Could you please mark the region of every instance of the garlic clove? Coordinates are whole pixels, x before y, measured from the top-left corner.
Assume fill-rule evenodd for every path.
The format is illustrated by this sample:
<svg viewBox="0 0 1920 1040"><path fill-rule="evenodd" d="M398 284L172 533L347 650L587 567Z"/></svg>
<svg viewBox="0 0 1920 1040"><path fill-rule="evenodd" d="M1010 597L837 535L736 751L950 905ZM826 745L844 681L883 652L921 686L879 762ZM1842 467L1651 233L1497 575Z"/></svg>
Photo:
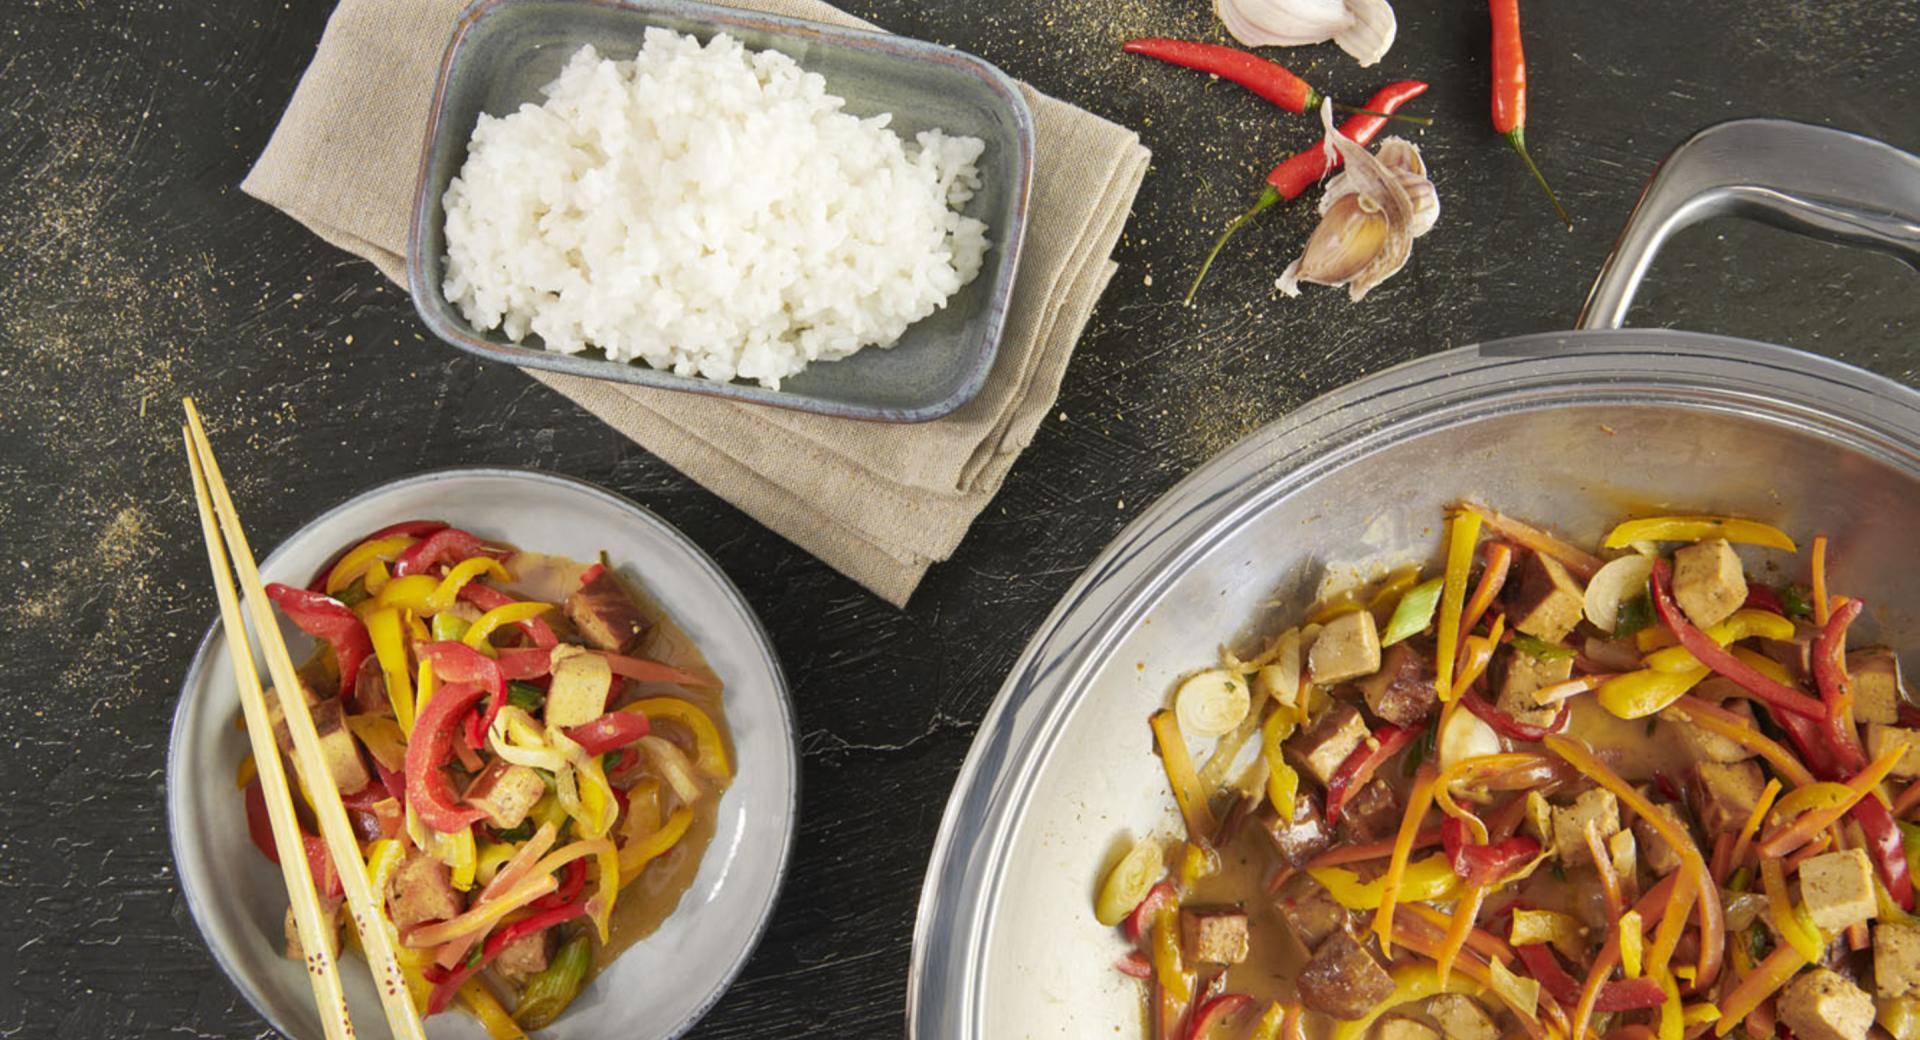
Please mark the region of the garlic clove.
<svg viewBox="0 0 1920 1040"><path fill-rule="evenodd" d="M1332 37L1333 41L1364 67L1372 66L1381 60L1389 50L1397 34L1397 18L1388 0L1346 0L1345 5L1352 21Z"/></svg>
<svg viewBox="0 0 1920 1040"><path fill-rule="evenodd" d="M1365 197L1350 193L1337 200L1316 228L1302 254L1296 276L1298 280L1327 285L1347 284L1375 261L1385 246L1389 231L1389 221L1377 206L1368 206Z"/></svg>
<svg viewBox="0 0 1920 1040"><path fill-rule="evenodd" d="M1438 202L1417 147L1397 137L1382 144L1383 157L1377 157L1338 131L1333 123L1329 104L1321 108L1327 143L1343 160L1342 172L1327 182L1319 208L1323 218L1299 258L1284 271L1276 286L1288 295L1297 295L1299 282L1348 286L1351 300L1359 301L1374 287L1401 270L1410 255L1412 238L1431 228L1438 215Z"/></svg>
<svg viewBox="0 0 1920 1040"><path fill-rule="evenodd" d="M1349 11L1347 0L1216 0L1215 10L1230 33L1239 42L1248 47L1308 45L1332 39L1353 26L1355 16Z"/></svg>

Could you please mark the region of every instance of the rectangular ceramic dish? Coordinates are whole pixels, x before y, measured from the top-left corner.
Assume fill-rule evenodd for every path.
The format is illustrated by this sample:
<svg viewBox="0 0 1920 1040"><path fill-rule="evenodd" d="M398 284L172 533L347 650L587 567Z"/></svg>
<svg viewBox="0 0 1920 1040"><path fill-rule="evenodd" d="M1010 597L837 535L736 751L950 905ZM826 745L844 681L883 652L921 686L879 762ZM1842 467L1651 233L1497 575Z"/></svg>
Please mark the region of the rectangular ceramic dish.
<svg viewBox="0 0 1920 1040"><path fill-rule="evenodd" d="M927 42L680 0L479 0L464 13L443 58L422 154L409 238L407 275L414 305L432 332L455 347L489 360L648 387L687 391L844 417L899 422L929 421L953 411L977 393L988 374L1001 336L1025 228L1035 137L1031 114L1013 81L982 59ZM847 99L845 111L858 116L893 113L892 129L906 137L931 127L983 139L982 188L963 211L986 222L991 245L980 273L939 311L912 326L891 350L868 349L843 360L814 364L773 391L745 382L721 383L606 359L597 352L564 355L473 328L441 292L445 257L443 195L465 160L467 142L481 112L503 116L532 101L580 46L592 43L604 57L631 58L652 25L707 39L723 31L753 48L777 50L825 78L828 90Z"/></svg>

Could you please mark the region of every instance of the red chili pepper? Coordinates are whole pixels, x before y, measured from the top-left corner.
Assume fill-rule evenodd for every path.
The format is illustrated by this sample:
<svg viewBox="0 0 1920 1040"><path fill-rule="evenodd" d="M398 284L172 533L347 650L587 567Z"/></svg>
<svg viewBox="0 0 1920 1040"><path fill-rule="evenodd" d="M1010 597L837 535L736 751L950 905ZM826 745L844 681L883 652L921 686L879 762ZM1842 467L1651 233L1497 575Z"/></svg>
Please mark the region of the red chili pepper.
<svg viewBox="0 0 1920 1040"><path fill-rule="evenodd" d="M471 962L449 971L436 965L428 965L422 973L435 985L429 997L427 1015L433 1015L445 1010L466 980L485 968L508 946L524 937L569 920L587 915L587 901L582 901L543 911L499 929L489 936L482 947L480 956Z"/></svg>
<svg viewBox="0 0 1920 1040"><path fill-rule="evenodd" d="M1766 611L1786 616L1785 606L1776 591L1764 585L1753 583L1749 585L1747 597L1743 604L1743 609L1754 609Z"/></svg>
<svg viewBox="0 0 1920 1040"><path fill-rule="evenodd" d="M250 781L243 794L249 837L258 850L276 866L280 862L261 783L257 777ZM332 860L322 839L302 831L301 836L310 874L319 893L325 898L338 899L344 895L341 879L333 867Z"/></svg>
<svg viewBox="0 0 1920 1040"><path fill-rule="evenodd" d="M470 581L458 590L458 597L484 610L490 610L515 602L513 597L494 588L476 581ZM558 643L558 638L545 620L538 617L515 623L532 639L536 648L549 650Z"/></svg>
<svg viewBox="0 0 1920 1040"><path fill-rule="evenodd" d="M1571 699L1563 700L1554 719L1544 727L1523 723L1504 712L1473 691L1464 691L1459 698L1462 705L1501 735L1517 741L1539 742L1547 735L1560 732L1569 721Z"/></svg>
<svg viewBox="0 0 1920 1040"><path fill-rule="evenodd" d="M1213 998L1196 1009L1186 1033L1186 1040L1206 1040L1214 1035L1215 1030L1233 1016L1252 1006L1253 1000L1249 995L1237 993L1224 993Z"/></svg>
<svg viewBox="0 0 1920 1040"><path fill-rule="evenodd" d="M1372 746L1365 742L1353 751L1331 777L1327 785L1325 818L1328 824L1336 823L1345 801L1367 783L1379 767L1393 756L1419 739L1429 726L1423 722L1414 726L1404 727L1384 725L1373 734Z"/></svg>
<svg viewBox="0 0 1920 1040"><path fill-rule="evenodd" d="M1124 52L1150 57L1181 67L1209 73L1239 85L1282 108L1295 113L1304 113L1325 103L1325 97L1302 79L1279 64L1236 48L1207 43L1159 38L1138 38L1123 44ZM1431 125L1431 120L1399 118L1425 125ZM1358 111L1349 106L1335 104L1335 110ZM1366 114L1378 116L1382 113L1372 111Z"/></svg>
<svg viewBox="0 0 1920 1040"><path fill-rule="evenodd" d="M487 544L471 533L458 528L444 527L409 547L394 560L391 570L394 577L427 573L437 566L483 555L498 559L504 559L512 555L512 550Z"/></svg>
<svg viewBox="0 0 1920 1040"><path fill-rule="evenodd" d="M483 810L459 806L443 768L452 752L452 744L460 719L489 692L477 685L454 683L439 689L417 719L407 746L406 771L408 802L423 823L442 833L458 832L485 818Z"/></svg>
<svg viewBox="0 0 1920 1040"><path fill-rule="evenodd" d="M1448 817L1442 824L1442 841L1445 854L1456 875L1471 884L1484 886L1496 884L1540 852L1540 842L1528 836L1515 836L1493 845L1476 844L1472 840L1465 823L1458 818Z"/></svg>
<svg viewBox="0 0 1920 1040"><path fill-rule="evenodd" d="M1657 558L1653 566L1651 587L1657 614L1676 639L1702 664L1737 683L1761 700L1784 711L1817 720L1826 719L1826 705L1804 693L1775 681L1739 659L1708 637L1684 617L1674 601L1671 589L1671 565L1663 558Z"/></svg>
<svg viewBox="0 0 1920 1040"><path fill-rule="evenodd" d="M1853 598L1831 614L1828 623L1813 643L1811 657L1813 677L1826 709L1825 723L1831 740L1839 750L1842 764L1856 770L1864 765L1865 760L1852 719L1852 685L1845 666L1846 631L1863 610L1864 602Z"/></svg>
<svg viewBox="0 0 1920 1040"><path fill-rule="evenodd" d="M1154 885L1123 923L1123 929L1129 940L1138 943L1142 941L1160 909L1178 898L1178 891L1171 883L1163 881Z"/></svg>
<svg viewBox="0 0 1920 1040"><path fill-rule="evenodd" d="M1583 986L1573 978L1545 944L1525 944L1512 947L1530 974L1561 1006L1570 1008L1578 1005ZM1643 977L1609 982L1602 986L1595 1003L1595 1012L1616 1012L1662 1006L1666 996L1659 984Z"/></svg>
<svg viewBox="0 0 1920 1040"><path fill-rule="evenodd" d="M692 673L650 660L608 653L602 653L615 675L638 681L653 681L670 682L688 686L703 686L707 681Z"/></svg>
<svg viewBox="0 0 1920 1040"><path fill-rule="evenodd" d="M1232 236L1261 212L1283 200L1292 200L1316 184L1342 162L1337 152L1330 157L1324 137L1320 143L1281 162L1270 171L1261 195L1254 206L1228 224L1207 254L1184 301L1190 303L1215 259ZM1426 92L1428 84L1417 79L1394 82L1375 93L1368 103L1368 110L1379 113L1393 113L1402 105ZM1387 124L1386 115L1358 114L1345 119L1339 133L1363 146L1369 144Z"/></svg>
<svg viewBox="0 0 1920 1040"><path fill-rule="evenodd" d="M1528 152L1524 140L1526 113L1526 68L1520 32L1518 0L1489 0L1492 23L1492 55L1493 75L1492 116L1494 128L1504 136L1521 157L1569 230L1573 228L1573 221L1557 198Z"/></svg>
<svg viewBox="0 0 1920 1040"><path fill-rule="evenodd" d="M566 729L567 736L580 745L587 754L597 756L632 743L647 735L651 729L648 719L638 711L614 711L606 714L587 723Z"/></svg>
<svg viewBox="0 0 1920 1040"><path fill-rule="evenodd" d="M1139 979L1151 979L1154 973L1150 961L1139 950L1131 951L1117 959L1115 963L1116 970L1131 977Z"/></svg>
<svg viewBox="0 0 1920 1040"><path fill-rule="evenodd" d="M486 734L507 698L507 679L499 663L461 642L448 640L417 645L417 653L430 664L436 677L448 683L477 685L490 695L487 706L478 719L469 723L466 735L468 746L476 750L486 746Z"/></svg>
<svg viewBox="0 0 1920 1040"><path fill-rule="evenodd" d="M1905 910L1912 911L1915 906L1915 892L1902 834L1888 808L1875 797L1865 797L1855 803L1848 814L1860 825L1866 839L1867 849L1891 897Z"/></svg>
<svg viewBox="0 0 1920 1040"><path fill-rule="evenodd" d="M270 583L265 588L268 599L302 631L327 643L333 652L340 675L339 697L346 698L354 688L362 664L373 651L371 640L363 623L353 611L336 599L304 589L279 583Z"/></svg>

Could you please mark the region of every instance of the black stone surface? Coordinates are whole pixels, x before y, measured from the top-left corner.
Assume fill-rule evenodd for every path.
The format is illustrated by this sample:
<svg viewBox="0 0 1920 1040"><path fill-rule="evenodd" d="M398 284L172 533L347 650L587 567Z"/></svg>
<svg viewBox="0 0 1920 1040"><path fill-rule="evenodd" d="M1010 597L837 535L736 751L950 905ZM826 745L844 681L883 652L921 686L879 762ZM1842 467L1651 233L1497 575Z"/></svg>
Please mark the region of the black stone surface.
<svg viewBox="0 0 1920 1040"><path fill-rule="evenodd" d="M1348 101L1407 74L1431 80L1433 129L1420 135L1445 211L1405 272L1358 307L1333 290L1285 301L1271 285L1313 224L1306 204L1275 212L1228 251L1196 309L1178 303L1193 264L1218 226L1252 200L1268 164L1315 139L1316 126L1206 78L1119 54L1120 40L1146 34L1222 38L1203 0L852 1L850 9L891 29L969 48L1036 86L1138 129L1157 157L1117 256L1122 268L1081 343L1056 411L955 558L934 569L906 612L889 608L514 370L481 365L425 337L402 292L235 187L272 129L330 14L325 0L9 1L0 25L0 519L7 714L0 764L0 1037L257 1036L269 1032L212 963L178 896L161 804L166 730L182 672L213 611L177 437L181 394L203 401L241 508L262 551L328 503L392 477L454 463L505 463L567 472L631 495L684 529L731 573L772 631L793 683L805 760L800 838L778 917L744 974L695 1037L899 1036L912 920L931 839L969 740L1027 634L1100 547L1161 490L1245 433L1351 378L1449 345L1568 326L1646 176L1664 152L1697 127L1735 116L1774 115L1835 124L1920 150L1920 3L1883 0L1537 0L1525 12L1533 86L1529 142L1580 223L1564 232L1488 123L1487 27L1480 4L1401 2L1400 40L1381 67L1364 71L1329 46L1285 55L1311 81ZM1718 222L1683 233L1656 267L1635 321L1763 338L1828 353L1911 383L1919 370L1914 272L1883 256L1839 250L1745 223Z"/></svg>

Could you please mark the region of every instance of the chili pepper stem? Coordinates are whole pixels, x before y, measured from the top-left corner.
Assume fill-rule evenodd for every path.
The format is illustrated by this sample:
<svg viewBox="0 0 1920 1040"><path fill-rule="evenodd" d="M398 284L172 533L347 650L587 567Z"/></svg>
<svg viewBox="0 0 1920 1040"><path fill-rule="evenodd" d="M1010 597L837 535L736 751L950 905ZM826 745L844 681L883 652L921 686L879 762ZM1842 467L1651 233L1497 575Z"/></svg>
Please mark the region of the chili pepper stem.
<svg viewBox="0 0 1920 1040"><path fill-rule="evenodd" d="M1567 211L1562 205L1542 173L1530 155L1525 145L1523 127L1516 127L1504 135L1522 159L1569 231L1573 229L1574 223Z"/></svg>
<svg viewBox="0 0 1920 1040"><path fill-rule="evenodd" d="M1280 201L1280 194L1269 184L1263 190L1261 197L1252 207L1229 223L1215 241L1199 269L1182 304L1191 305L1203 280L1226 243L1236 232L1263 211Z"/></svg>
<svg viewBox="0 0 1920 1040"><path fill-rule="evenodd" d="M1369 116L1418 125L1424 127L1430 127L1434 124L1432 118L1382 112L1360 107L1337 103L1332 103L1336 111L1353 115Z"/></svg>

